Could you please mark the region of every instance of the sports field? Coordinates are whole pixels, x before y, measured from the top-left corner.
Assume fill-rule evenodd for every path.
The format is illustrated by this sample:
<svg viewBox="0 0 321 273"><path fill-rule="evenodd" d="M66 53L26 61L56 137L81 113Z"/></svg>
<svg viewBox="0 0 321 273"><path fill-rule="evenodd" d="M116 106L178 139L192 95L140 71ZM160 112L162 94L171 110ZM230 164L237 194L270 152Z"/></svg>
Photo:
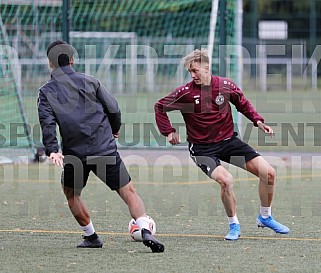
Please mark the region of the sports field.
<svg viewBox="0 0 321 273"><path fill-rule="evenodd" d="M246 172L230 167L235 180L235 190L238 202L238 215L241 222L242 234L238 241L224 241L227 230L227 221L219 196L219 186L211 181L189 161L187 151L183 150L144 151L138 150L122 150L122 155L130 171L137 190L143 198L149 214L157 222L157 236L165 245L165 253L153 253L141 243L131 241L127 229L130 217L125 206L117 195L92 176L87 187L82 194L89 207L96 230L105 243L103 249L78 249L74 246L81 240L81 231L70 213L60 187L60 169L46 163L36 164L4 165L0 166L0 188L1 192L0 213L0 272L170 272L320 272L321 247L321 177L320 158L312 154L303 156L288 155L276 156L267 154L268 160L277 167L278 177L273 212L275 218L292 228L289 235L278 235L266 229L258 229L255 224L259 204L257 190L257 179Z"/></svg>

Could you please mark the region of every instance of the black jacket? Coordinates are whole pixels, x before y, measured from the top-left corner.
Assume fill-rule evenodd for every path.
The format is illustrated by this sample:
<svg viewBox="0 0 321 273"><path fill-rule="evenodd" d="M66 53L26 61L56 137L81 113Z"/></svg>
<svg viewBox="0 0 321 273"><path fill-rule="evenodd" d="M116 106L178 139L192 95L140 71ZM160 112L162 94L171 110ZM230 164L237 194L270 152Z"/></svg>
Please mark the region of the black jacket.
<svg viewBox="0 0 321 273"><path fill-rule="evenodd" d="M38 112L40 124L42 129L43 141L48 156L53 152L58 152L59 148L56 133L56 126L58 123L60 134L62 139L61 146L64 155L73 155L83 160L88 156L101 156L110 154L116 151L117 147L113 134L119 131L121 124L121 114L116 100L96 78L85 74L76 72L71 66L66 66L55 69L52 73L50 80L39 89L38 104Z"/></svg>

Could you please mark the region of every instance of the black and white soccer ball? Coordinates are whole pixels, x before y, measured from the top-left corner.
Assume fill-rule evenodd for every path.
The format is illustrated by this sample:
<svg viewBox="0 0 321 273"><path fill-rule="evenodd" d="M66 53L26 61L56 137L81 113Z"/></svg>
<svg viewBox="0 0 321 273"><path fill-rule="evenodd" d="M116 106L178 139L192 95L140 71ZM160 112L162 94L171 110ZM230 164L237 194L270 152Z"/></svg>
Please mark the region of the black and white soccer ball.
<svg viewBox="0 0 321 273"><path fill-rule="evenodd" d="M134 241L142 242L141 230L137 224L136 223L135 219L131 219L128 225L128 230L131 237ZM149 230L151 231L152 235L155 235L156 233L156 224L154 220L149 216L147 216L149 223Z"/></svg>

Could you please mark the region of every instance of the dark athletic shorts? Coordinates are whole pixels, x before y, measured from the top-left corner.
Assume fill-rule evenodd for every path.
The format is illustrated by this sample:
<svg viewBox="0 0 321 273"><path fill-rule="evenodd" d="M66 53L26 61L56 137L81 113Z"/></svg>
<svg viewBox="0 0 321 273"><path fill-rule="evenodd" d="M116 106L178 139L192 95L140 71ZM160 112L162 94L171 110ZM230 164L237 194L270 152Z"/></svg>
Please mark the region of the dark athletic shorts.
<svg viewBox="0 0 321 273"><path fill-rule="evenodd" d="M88 157L86 161L83 161L78 158L74 156L65 156L64 161L64 169L62 173L61 179L61 183L65 186L71 188L77 189L81 189L85 187L87 183L88 178L91 171L107 185L112 190L116 190L128 184L132 180L124 164L117 151L110 155L106 156L92 157Z"/></svg>
<svg viewBox="0 0 321 273"><path fill-rule="evenodd" d="M212 173L217 166L221 165L221 160L225 162L229 163L244 169L245 167L245 163L258 156L260 156L260 154L247 144L242 141L237 137L237 132L230 138L217 143L203 144L197 144L189 143L189 149L190 155L193 160L202 171L210 177Z"/></svg>

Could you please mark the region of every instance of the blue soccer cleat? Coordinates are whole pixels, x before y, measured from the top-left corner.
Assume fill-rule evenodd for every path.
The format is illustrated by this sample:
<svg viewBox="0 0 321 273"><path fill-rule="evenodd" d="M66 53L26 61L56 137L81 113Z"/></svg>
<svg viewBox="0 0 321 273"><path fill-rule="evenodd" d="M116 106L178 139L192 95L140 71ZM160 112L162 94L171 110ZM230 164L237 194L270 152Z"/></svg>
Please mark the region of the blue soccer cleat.
<svg viewBox="0 0 321 273"><path fill-rule="evenodd" d="M290 229L284 225L274 220L272 216L270 216L264 220L260 214L257 218L256 222L258 226L259 227L263 227L261 228L267 227L271 229L277 233L284 234L285 234L289 233Z"/></svg>
<svg viewBox="0 0 321 273"><path fill-rule="evenodd" d="M229 225L230 229L228 234L226 235L225 239L228 240L237 240L240 236L240 224L233 223Z"/></svg>

